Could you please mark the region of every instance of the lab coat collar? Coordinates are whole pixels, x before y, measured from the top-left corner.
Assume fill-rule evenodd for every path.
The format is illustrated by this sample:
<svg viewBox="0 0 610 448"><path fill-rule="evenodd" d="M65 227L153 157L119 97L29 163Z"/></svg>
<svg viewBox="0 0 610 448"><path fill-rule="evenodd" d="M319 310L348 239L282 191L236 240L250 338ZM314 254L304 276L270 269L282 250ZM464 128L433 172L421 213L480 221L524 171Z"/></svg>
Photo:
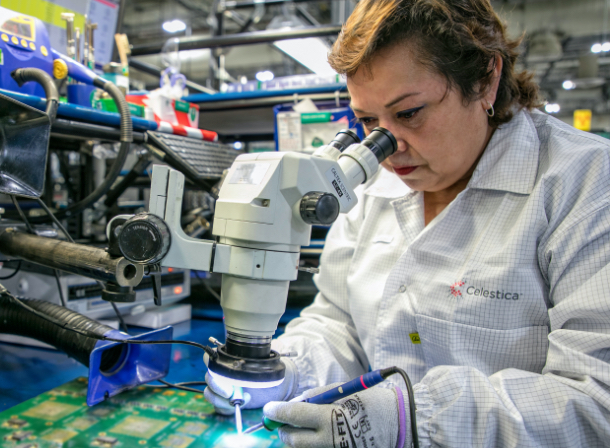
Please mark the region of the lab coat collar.
<svg viewBox="0 0 610 448"><path fill-rule="evenodd" d="M521 194L530 194L533 188L538 170L538 165L540 141L530 113L522 110L517 112L511 121L501 126L495 131L476 168L469 183L467 188L506 191Z"/></svg>

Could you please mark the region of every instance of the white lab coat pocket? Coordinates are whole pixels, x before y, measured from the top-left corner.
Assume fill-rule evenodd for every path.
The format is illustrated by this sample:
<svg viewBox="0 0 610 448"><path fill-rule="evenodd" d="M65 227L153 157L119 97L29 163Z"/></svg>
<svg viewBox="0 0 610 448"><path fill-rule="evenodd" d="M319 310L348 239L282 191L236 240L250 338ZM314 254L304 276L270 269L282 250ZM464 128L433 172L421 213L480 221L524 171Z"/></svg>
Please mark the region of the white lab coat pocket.
<svg viewBox="0 0 610 448"><path fill-rule="evenodd" d="M475 368L488 375L507 368L513 368L540 373L546 362L548 347L548 328L544 326L532 326L507 330L498 330L479 327L441 320L418 314L416 318L418 330L428 369L440 365L446 365L467 366Z"/></svg>

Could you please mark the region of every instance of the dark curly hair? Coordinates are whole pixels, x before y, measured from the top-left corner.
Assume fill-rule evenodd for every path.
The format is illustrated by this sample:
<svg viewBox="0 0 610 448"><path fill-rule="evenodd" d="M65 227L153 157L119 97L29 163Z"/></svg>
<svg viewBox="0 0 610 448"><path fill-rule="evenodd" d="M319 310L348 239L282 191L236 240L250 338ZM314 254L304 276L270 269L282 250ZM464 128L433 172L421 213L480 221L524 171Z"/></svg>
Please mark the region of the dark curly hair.
<svg viewBox="0 0 610 448"><path fill-rule="evenodd" d="M503 59L503 66L496 99L494 105L495 115L489 118L489 124L494 128L512 119L515 107L531 109L540 106L538 85L532 80L533 75L527 72L515 73L515 64L521 39L508 39L506 28L493 9L489 0L361 0L345 24L329 55L329 62L338 73L353 76L360 67L367 67L375 53L379 50L408 42L418 61L426 67L442 75L447 80L449 88L458 88L467 103L482 98L492 80L497 56Z"/></svg>

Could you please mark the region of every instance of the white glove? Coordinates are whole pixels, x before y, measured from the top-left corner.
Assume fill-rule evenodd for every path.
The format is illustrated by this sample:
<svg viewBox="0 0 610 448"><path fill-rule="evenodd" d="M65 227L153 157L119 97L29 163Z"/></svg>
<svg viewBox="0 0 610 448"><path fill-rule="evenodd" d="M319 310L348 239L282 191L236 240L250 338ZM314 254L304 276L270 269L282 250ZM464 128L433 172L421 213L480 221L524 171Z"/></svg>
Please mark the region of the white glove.
<svg viewBox="0 0 610 448"><path fill-rule="evenodd" d="M333 404L321 405L298 402L288 403L269 402L263 409L265 417L275 421L288 424L278 430L282 442L293 448L372 448L397 448L410 447L412 443L408 408L408 396L399 389L386 389L379 387L373 387L345 398ZM312 389L302 394L306 398L315 396L343 383L336 383L331 385Z"/></svg>
<svg viewBox="0 0 610 448"><path fill-rule="evenodd" d="M261 408L267 403L271 401L283 401L291 399L296 393L298 386L298 372L295 363L287 358L281 358L286 368L284 381L279 385L274 387L261 389L247 388L243 388L244 405L241 406L242 409L256 409ZM233 394L233 386L219 383L207 372L205 378L208 385L204 392L205 398L214 406L217 413L225 415L233 415L236 409L228 402Z"/></svg>

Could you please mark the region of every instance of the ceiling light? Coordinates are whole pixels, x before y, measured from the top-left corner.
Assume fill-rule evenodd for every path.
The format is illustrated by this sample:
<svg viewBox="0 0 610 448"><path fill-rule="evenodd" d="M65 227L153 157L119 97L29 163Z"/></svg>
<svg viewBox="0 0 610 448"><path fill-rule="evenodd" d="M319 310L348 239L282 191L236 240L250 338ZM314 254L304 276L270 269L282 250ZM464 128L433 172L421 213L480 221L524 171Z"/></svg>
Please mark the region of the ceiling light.
<svg viewBox="0 0 610 448"><path fill-rule="evenodd" d="M335 75L336 73L330 66L327 60L330 47L323 39L313 38L287 39L273 42L274 46L293 59L316 74L321 75ZM267 27L268 30L282 30L286 31L303 28L306 24L293 13L294 4L293 6L284 8L283 14L274 17Z"/></svg>
<svg viewBox="0 0 610 448"><path fill-rule="evenodd" d="M550 114L553 113L558 113L560 110L560 105L555 103L549 103L545 105L545 111Z"/></svg>
<svg viewBox="0 0 610 448"><path fill-rule="evenodd" d="M562 87L566 90L571 90L575 88L576 87L574 82L570 80L567 80L563 82Z"/></svg>
<svg viewBox="0 0 610 448"><path fill-rule="evenodd" d="M549 30L543 30L531 33L528 45L528 50L527 55L528 59L539 59L560 58L563 53L561 41L557 33Z"/></svg>
<svg viewBox="0 0 610 448"><path fill-rule="evenodd" d="M235 141L233 145L234 149L239 151L240 150L243 148L243 143L240 141Z"/></svg>
<svg viewBox="0 0 610 448"><path fill-rule="evenodd" d="M274 42L274 46L316 74L321 75L334 75L336 73L330 66L327 60L330 48L319 38L304 38L298 39L283 40Z"/></svg>
<svg viewBox="0 0 610 448"><path fill-rule="evenodd" d="M592 45L591 50L591 52L596 53L600 53L602 50L602 45L599 43L595 43L597 44Z"/></svg>
<svg viewBox="0 0 610 448"><path fill-rule="evenodd" d="M255 76L258 81L263 82L270 81L274 79L274 73L270 71L266 70L266 71L257 72Z"/></svg>
<svg viewBox="0 0 610 448"><path fill-rule="evenodd" d="M185 23L182 21L178 19L173 19L175 20L164 22L162 26L163 30L169 33L175 33L183 31L185 31L187 27Z"/></svg>
<svg viewBox="0 0 610 448"><path fill-rule="evenodd" d="M606 42L602 44L602 50L603 52L607 52L610 51L610 42Z"/></svg>

